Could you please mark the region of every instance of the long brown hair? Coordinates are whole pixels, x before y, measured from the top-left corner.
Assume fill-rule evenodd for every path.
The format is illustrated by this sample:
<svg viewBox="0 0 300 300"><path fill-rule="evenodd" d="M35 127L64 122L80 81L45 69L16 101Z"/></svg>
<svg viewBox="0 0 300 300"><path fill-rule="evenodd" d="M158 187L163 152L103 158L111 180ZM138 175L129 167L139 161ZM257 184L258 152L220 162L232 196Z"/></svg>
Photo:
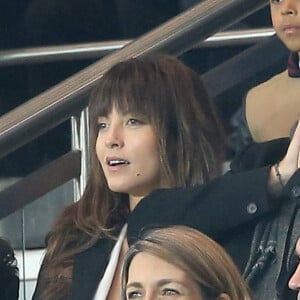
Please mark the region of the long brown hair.
<svg viewBox="0 0 300 300"><path fill-rule="evenodd" d="M204 299L216 299L222 294L227 294L231 300L251 300L249 290L245 282L231 258L220 245L204 234L195 229L184 226L170 226L170 227L154 229L144 233L142 237L130 247L125 256L122 271L122 281L121 285L122 291L122 300L126 300L126 287L128 280L128 274L130 265L135 256L139 253L146 253L159 258L177 267L184 272L197 284Z"/></svg>
<svg viewBox="0 0 300 300"><path fill-rule="evenodd" d="M133 58L117 64L105 73L92 93L89 104L90 122L90 174L85 191L81 199L66 209L56 223L47 238L47 251L43 264L41 276L41 283L42 299L66 299L62 296L70 289L74 256L91 246L97 240L104 237L112 238L116 226L124 223L129 212L128 195L115 193L109 190L104 174L96 155L95 146L98 133L97 120L100 115L108 114L114 106L121 111L131 111L143 114L147 117L158 138L158 146L164 174L172 186L188 186L207 182L221 173L221 166L224 156L224 137L221 125L213 103L207 94L199 75L175 58L170 56L160 54L138 58Z"/></svg>

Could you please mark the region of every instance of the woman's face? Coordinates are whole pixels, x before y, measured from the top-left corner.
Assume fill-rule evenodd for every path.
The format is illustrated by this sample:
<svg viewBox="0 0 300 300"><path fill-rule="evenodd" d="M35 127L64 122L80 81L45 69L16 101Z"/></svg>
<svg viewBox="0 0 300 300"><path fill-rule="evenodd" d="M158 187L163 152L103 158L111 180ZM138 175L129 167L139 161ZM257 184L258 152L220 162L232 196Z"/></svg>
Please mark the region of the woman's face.
<svg viewBox="0 0 300 300"><path fill-rule="evenodd" d="M204 299L201 294L197 284L183 271L175 266L155 256L141 252L136 255L132 260L128 272L128 281L126 287L126 300L131 300L135 299L142 300L152 300L156 299L167 300L202 300Z"/></svg>
<svg viewBox="0 0 300 300"><path fill-rule="evenodd" d="M100 116L98 119L98 135L96 143L96 153L99 161L102 167L110 189L115 192L124 193L128 193L130 198L130 206L132 210L141 199L155 189L164 187L168 187L163 179L160 162L157 138L152 127L144 116L131 113L120 113L114 107L108 116Z"/></svg>
<svg viewBox="0 0 300 300"><path fill-rule="evenodd" d="M289 50L296 52L300 52L300 0L270 0L270 4L272 20L273 26L279 38L280 38Z"/></svg>

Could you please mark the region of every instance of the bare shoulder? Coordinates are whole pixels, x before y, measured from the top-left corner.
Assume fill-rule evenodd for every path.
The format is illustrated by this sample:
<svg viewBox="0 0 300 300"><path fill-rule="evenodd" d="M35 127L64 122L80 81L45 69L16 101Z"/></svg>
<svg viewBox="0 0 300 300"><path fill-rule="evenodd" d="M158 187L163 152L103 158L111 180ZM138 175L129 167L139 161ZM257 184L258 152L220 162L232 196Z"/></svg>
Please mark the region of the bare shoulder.
<svg viewBox="0 0 300 300"><path fill-rule="evenodd" d="M285 82L288 78L288 71L286 70L282 72L275 75L268 80L256 86L249 90L247 94L246 101L255 101L255 99L258 99L271 93L274 93L274 90L277 90L278 87L285 83Z"/></svg>

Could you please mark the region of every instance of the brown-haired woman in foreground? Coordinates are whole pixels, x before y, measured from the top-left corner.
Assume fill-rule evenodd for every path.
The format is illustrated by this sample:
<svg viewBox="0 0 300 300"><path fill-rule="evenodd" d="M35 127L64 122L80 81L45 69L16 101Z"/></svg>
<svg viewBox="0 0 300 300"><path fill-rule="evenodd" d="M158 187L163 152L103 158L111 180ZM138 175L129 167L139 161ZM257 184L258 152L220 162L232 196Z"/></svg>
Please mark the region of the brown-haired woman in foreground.
<svg viewBox="0 0 300 300"><path fill-rule="evenodd" d="M194 229L184 226L172 226L159 229L153 229L145 234L136 242L130 247L125 257L122 275L122 300L143 299L151 300L160 299L213 300L251 300L247 286L234 263L224 249L206 235Z"/></svg>
<svg viewBox="0 0 300 300"><path fill-rule="evenodd" d="M276 208L282 201L273 201L270 191L282 191L272 167L268 166L254 171L232 174L213 180L221 174L225 148L221 126L213 104L207 94L199 75L175 58L163 54L129 59L114 66L104 74L92 94L89 105L90 119L90 141L91 171L84 194L79 201L65 209L47 237L46 243L47 247L33 299L50 300L88 300L111 299L116 300L120 293L120 268L125 251L144 225L171 225L176 224L194 227L213 237L221 236L226 239L239 225L255 220ZM246 265L253 231L247 229L249 240L243 244L245 256L241 256L241 248L240 237L235 235L231 237L237 247L237 251L231 253L234 259L242 258L242 265ZM296 168L289 168L282 179L286 180L295 172ZM297 161L295 157L290 155L290 160ZM256 209L248 210L249 204ZM285 164L283 160L281 164L282 171ZM300 150L295 146L295 152Z"/></svg>

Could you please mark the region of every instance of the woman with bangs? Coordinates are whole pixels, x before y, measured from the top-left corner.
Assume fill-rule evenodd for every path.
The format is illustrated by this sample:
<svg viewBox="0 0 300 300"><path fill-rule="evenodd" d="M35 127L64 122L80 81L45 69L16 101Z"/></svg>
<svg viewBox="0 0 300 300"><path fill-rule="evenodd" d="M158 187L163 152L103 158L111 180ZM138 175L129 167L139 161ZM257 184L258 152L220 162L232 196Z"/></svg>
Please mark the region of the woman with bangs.
<svg viewBox="0 0 300 300"><path fill-rule="evenodd" d="M85 299L83 300L118 299L120 294L120 270L124 255L129 246L137 237L143 227L155 225L162 226L176 224L189 226L205 232L214 238L224 238L223 234L242 225L251 223L280 206L285 201L277 201L282 188L273 168L269 166L256 170L222 176L222 166L225 156L225 146L222 126L213 103L207 94L199 75L176 59L170 56L157 54L138 58L133 58L117 64L105 73L92 93L89 104L90 120L90 175L83 195L79 201L65 209L48 235L46 241L46 254L42 265L33 299L50 300ZM295 161L300 146L295 142L287 156L281 163L281 168L287 171L281 179L287 181L297 169L289 166ZM237 250L232 255L238 262L240 255L240 244ZM236 245L240 243L240 237L235 236ZM245 195L244 190L252 191ZM250 248L250 244L246 244L246 249ZM243 258L243 267L247 260Z"/></svg>

